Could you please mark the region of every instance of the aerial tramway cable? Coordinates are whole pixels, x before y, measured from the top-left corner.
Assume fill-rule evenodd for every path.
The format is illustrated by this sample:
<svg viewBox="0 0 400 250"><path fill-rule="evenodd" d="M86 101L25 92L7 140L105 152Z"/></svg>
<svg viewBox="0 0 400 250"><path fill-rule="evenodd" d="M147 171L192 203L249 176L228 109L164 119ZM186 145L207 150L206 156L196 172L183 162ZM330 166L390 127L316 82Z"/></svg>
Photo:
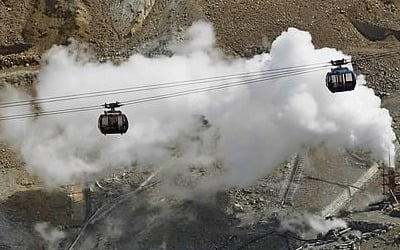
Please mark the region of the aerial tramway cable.
<svg viewBox="0 0 400 250"><path fill-rule="evenodd" d="M207 83L212 83L218 81L236 80L238 77L243 78L248 78L258 76L266 76L281 73L291 73L303 70L324 67L328 67L330 63L319 63L317 64L313 64L298 66L265 70L234 74L225 75L184 81L177 81L158 84L146 85L116 89L82 93L80 94L75 94L43 98L31 99L21 101L5 102L0 102L0 109L4 108L29 105L71 100L95 97L111 95L145 91L150 90L155 90L185 86L195 85Z"/></svg>
<svg viewBox="0 0 400 250"><path fill-rule="evenodd" d="M254 78L247 80L239 80L227 83L211 86L179 91L163 94L130 100L124 101L120 103L125 106L165 99L181 96L202 92L204 92L238 86L259 83L266 81L287 77L300 75L318 71L325 70L325 66L324 68L312 69L289 73L282 73L271 75L267 77L262 77ZM10 120L26 118L40 116L45 116L59 114L72 113L79 112L102 109L105 106L101 105L93 105L91 106L62 109L50 111L41 111L23 114L12 115L0 116L0 121L5 120Z"/></svg>

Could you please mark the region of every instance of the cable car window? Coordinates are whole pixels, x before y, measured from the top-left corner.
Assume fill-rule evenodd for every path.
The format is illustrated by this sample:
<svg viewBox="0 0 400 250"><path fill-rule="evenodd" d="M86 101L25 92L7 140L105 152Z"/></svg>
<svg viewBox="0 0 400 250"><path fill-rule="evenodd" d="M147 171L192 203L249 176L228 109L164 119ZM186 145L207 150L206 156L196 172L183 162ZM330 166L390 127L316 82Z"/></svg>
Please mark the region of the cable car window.
<svg viewBox="0 0 400 250"><path fill-rule="evenodd" d="M111 115L110 117L109 115L109 126L118 126L118 116Z"/></svg>
<svg viewBox="0 0 400 250"><path fill-rule="evenodd" d="M353 76L352 73L348 73L344 76L346 76L346 80L347 82L351 82L353 80Z"/></svg>
<svg viewBox="0 0 400 250"><path fill-rule="evenodd" d="M340 83L339 77L341 77L337 75L333 75L333 87L335 87L335 88L339 86L339 81Z"/></svg>

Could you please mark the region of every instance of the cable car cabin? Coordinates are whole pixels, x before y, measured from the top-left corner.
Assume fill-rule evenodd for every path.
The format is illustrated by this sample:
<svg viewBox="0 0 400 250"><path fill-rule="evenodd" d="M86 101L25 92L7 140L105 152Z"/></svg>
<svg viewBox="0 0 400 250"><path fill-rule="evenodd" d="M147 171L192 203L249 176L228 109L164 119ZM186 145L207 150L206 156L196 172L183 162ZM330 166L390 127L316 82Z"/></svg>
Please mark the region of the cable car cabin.
<svg viewBox="0 0 400 250"><path fill-rule="evenodd" d="M353 91L356 85L356 77L354 73L352 71L345 67L339 67L337 68L331 69L331 72L328 72L326 76L326 85L329 90L333 93L338 92Z"/></svg>
<svg viewBox="0 0 400 250"><path fill-rule="evenodd" d="M105 111L104 114L101 114L98 121L98 126L100 130L104 135L111 134L123 134L127 132L128 128L128 120L126 116L121 111L117 111L114 110L110 111Z"/></svg>

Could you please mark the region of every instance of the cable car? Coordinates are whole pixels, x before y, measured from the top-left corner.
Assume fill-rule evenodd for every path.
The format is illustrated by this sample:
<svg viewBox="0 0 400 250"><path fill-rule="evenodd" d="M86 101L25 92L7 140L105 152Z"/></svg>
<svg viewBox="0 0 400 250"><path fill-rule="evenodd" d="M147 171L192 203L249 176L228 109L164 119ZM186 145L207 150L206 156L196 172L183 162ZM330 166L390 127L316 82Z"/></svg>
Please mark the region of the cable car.
<svg viewBox="0 0 400 250"><path fill-rule="evenodd" d="M107 104L107 103L103 106L106 108L111 110L107 111L104 111L104 114L101 114L98 121L98 127L101 132L105 135L110 134L121 134L121 135L127 132L129 126L127 116L120 111L114 109L123 106L118 102L115 103L111 103Z"/></svg>
<svg viewBox="0 0 400 250"><path fill-rule="evenodd" d="M327 73L326 78L326 85L327 87L332 93L339 92L351 91L355 89L356 83L356 77L354 73L346 67L342 67L342 65L349 63L344 60L346 59L342 59L342 60L331 61L331 64L338 67L331 69L331 71Z"/></svg>

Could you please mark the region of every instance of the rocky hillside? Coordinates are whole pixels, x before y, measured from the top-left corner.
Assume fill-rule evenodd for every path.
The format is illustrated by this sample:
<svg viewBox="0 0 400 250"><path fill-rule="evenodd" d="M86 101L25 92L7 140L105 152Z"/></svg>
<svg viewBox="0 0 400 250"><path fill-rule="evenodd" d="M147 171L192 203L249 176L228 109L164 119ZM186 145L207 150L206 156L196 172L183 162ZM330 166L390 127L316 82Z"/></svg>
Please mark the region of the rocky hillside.
<svg viewBox="0 0 400 250"><path fill-rule="evenodd" d="M68 44L71 38L87 44L100 58L123 58L138 51L149 56L162 53L164 45L196 20L203 19L213 22L217 35L217 44L225 53L235 56L250 56L268 50L271 43L280 33L290 27L311 31L316 47L332 47L340 49L356 57L391 51L399 51L399 41L391 35L382 41L372 41L359 32L352 21L357 20L363 23L369 23L395 31L400 31L400 0L337 0L333 1L319 0L133 0L0 0L0 86L7 82L18 85L32 85L42 63L42 54L53 45ZM279 190L265 188L271 183L280 183L280 179L268 180L246 190L231 190L218 199L222 207L188 203L176 205L178 211L198 212L198 221L182 223L173 218L167 223L156 225L155 232L138 233L143 249L159 242L166 231L168 238L175 239L173 231L187 240L175 244L194 244L209 238L209 242L202 243L205 249L215 248L230 249L251 241L256 231L252 228L244 228L230 233L233 227L241 228L235 213L246 215L254 213L259 217L266 216L279 201L270 202L279 195ZM25 236L26 243L0 233L0 248L6 247L34 249L30 246L37 246L38 233L31 238L34 222L47 221L55 225L62 225L64 230L72 230L69 241L78 232L77 228L67 228L73 224L68 221L73 209L65 210L69 197L65 197L65 191L51 195L41 193L41 183L27 174L17 156L0 142L0 203L0 229ZM400 60L396 57L356 64L355 70L366 75L369 83L384 100L384 105L390 109L397 124L400 120L398 84L400 79ZM321 188L316 189L317 183L309 181L310 192L327 192L326 199L332 201L329 191L336 192L334 188L321 184ZM140 213L132 215L132 220L148 216L153 218L158 208L148 211L139 204ZM99 235L97 249L109 249L110 241ZM343 176L351 176L347 167L342 173L335 168L323 172L336 171L339 183ZM104 183L96 183L98 189L110 196L115 196ZM133 234L142 231L141 223L127 230ZM234 205L229 214L225 214L227 200L231 200ZM120 214L133 211L130 205L120 207ZM130 249L131 239L129 233L125 241L126 249ZM214 228L209 234L202 229L205 224ZM55 209L49 212L43 204L44 200ZM356 177L364 169L354 168L353 172ZM270 241L259 242L261 250ZM277 235L273 241L284 244ZM156 237L154 241L148 241L149 237ZM303 192L308 195L309 189ZM299 245L295 241L293 247ZM374 186L373 191L379 190ZM93 225L92 230L98 229Z"/></svg>
<svg viewBox="0 0 400 250"><path fill-rule="evenodd" d="M70 37L86 42L98 50L115 51L123 49L133 49L141 43L157 38L166 33L187 26L195 19L204 18L212 22L215 26L218 34L220 46L237 53L241 54L249 47L266 45L284 30L291 27L309 30L313 35L315 43L319 46L337 47L348 50L363 46L375 46L362 37L352 25L349 19L354 18L367 21L394 29L400 30L400 2L388 0L322 1L315 0L309 1L292 0L288 1L256 0L238 1L191 0L187 1L177 0L164 0L160 1L150 0L98 0L94 1L80 0L51 0L47 1L35 0L1 0L0 5L0 21L0 54L4 55L26 51L40 54L54 44L65 44Z"/></svg>
<svg viewBox="0 0 400 250"><path fill-rule="evenodd" d="M400 30L400 2L392 0L321 1L317 0L307 1L294 0L286 1L260 0L233 1L223 0L164 0L160 1L150 0L68 0L0 0L0 69L35 66L39 64L41 55L54 44L67 44L70 38L86 43L101 57L118 57L131 54L138 51L150 55L157 53L160 47L195 20L206 19L213 23L217 32L218 44L226 53L242 56L250 56L268 48L271 42L283 31L291 26L310 31L313 36L314 43L319 47L335 47L354 55L377 53L398 48L398 42L392 35L384 41L370 41L358 32L352 23L352 19L374 24L394 30ZM383 63L382 68L397 68L391 62ZM361 73L372 74L361 69Z"/></svg>

